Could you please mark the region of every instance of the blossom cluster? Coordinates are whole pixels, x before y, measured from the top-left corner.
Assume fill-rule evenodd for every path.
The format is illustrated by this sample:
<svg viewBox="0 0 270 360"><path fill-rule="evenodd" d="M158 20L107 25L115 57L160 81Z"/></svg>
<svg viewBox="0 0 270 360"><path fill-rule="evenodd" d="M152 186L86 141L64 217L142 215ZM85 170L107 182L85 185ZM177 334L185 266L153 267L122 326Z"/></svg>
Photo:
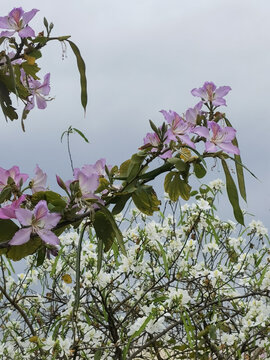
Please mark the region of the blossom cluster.
<svg viewBox="0 0 270 360"><path fill-rule="evenodd" d="M16 48L17 54L12 50L14 48L14 41L9 42L11 49L11 51L6 52L9 60L14 67L13 72L16 73L16 65L20 72L20 86L27 90L26 104L24 110L25 113L33 109L36 101L38 109L45 109L47 106L48 97L50 90L50 73L46 74L43 82L40 82L38 77L34 74L26 73L25 69L22 65L23 59L27 61L24 64L32 66L35 72L40 68L34 68L35 64L35 57L26 55L18 57L18 47ZM8 30L0 32L0 39L3 38L9 40L17 34L20 37L22 45L25 38L35 38L35 31L28 25L39 10L34 8L30 11L26 12L20 7L10 11L8 15L0 18L0 28ZM0 64L3 65L7 65L7 60L3 58ZM8 75L10 72L10 67L7 66L4 70Z"/></svg>
<svg viewBox="0 0 270 360"><path fill-rule="evenodd" d="M262 223L253 221L244 229L239 230L234 222L220 220L214 212L214 207L206 200L210 195L215 199L222 185L221 180L216 180L207 188L209 193L199 192L196 202L178 207L170 201L160 219L149 218L133 208L129 215L119 214L115 220L122 223L126 250L126 255L113 248L104 257L102 269L97 271L97 246L95 236L90 227L82 243L80 268L79 293L76 284L76 262L79 240L79 230L68 231L60 236L60 251L56 258L46 259L41 267L35 268L36 256L28 257L25 272L16 275L5 261L1 258L1 266L5 276L0 285L3 296L0 307L2 335L0 353L7 358L11 355L17 359L31 360L36 358L52 360L57 359L67 360L71 357L86 359L100 358L110 360L123 358L124 353L127 360L144 358L187 359L194 357L216 360L221 358L242 359L256 355L258 359L268 359L270 355L269 339L270 319L270 304L269 239ZM78 294L80 299L78 309L75 305ZM36 285L39 281L42 286L42 291ZM27 314L28 324L22 315Z"/></svg>
<svg viewBox="0 0 270 360"><path fill-rule="evenodd" d="M31 237L37 235L46 244L54 246L59 244L59 239L52 230L58 225L65 211L68 211L72 207L74 214L82 213L87 209L91 208L89 201L93 200L97 203L103 203L101 197L96 194L100 183L100 178L105 178L106 174L105 169L106 163L106 159L100 159L93 165L86 165L81 168L74 169L74 179L65 182L57 175L57 183L65 190L68 195L66 199L62 198L63 206L61 211L50 211L46 200L41 199L43 194L46 190L47 175L37 165L35 169L35 175L25 187L25 183L29 177L28 174L22 173L17 165L7 170L0 167L0 194L6 194L6 200L0 210L0 219L12 219L19 222L22 227L17 231L9 242L9 245L21 245L29 241ZM41 194L40 200L33 204L36 195L38 200ZM32 195L27 194L27 190L31 190ZM84 200L88 200L87 204Z"/></svg>
<svg viewBox="0 0 270 360"><path fill-rule="evenodd" d="M238 155L240 154L238 147L232 143L236 135L236 130L229 126L222 127L217 122L223 118L222 114L218 112L215 115L214 111L221 105L227 105L224 96L232 89L228 86L222 86L218 88L213 82L205 82L202 88L194 89L191 91L192 95L200 97L201 101L192 108L190 108L181 116L173 110L168 111L160 110L166 120L168 129L162 137L156 132L152 133L148 133L144 139L144 145L150 144L154 153L157 149L161 149L160 157L164 159L172 157L172 152L177 149L177 143L195 150L195 144L202 140L205 144L205 153L217 152L219 150ZM206 105L208 112L202 110L202 105Z"/></svg>

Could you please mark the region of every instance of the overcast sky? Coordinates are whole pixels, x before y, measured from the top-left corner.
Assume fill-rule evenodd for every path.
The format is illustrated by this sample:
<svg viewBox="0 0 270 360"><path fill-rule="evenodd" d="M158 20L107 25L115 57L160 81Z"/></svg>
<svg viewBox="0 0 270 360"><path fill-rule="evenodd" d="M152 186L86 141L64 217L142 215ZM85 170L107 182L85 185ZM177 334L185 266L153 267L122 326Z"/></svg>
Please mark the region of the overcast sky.
<svg viewBox="0 0 270 360"><path fill-rule="evenodd" d="M229 85L232 89L227 98L228 108L222 108L236 128L243 161L259 178L260 182L246 174L248 206L241 204L270 228L269 152L270 116L269 98L270 62L270 0L87 0L55 0L39 1L35 0L1 1L1 16L5 16L14 7L22 6L25 12L37 7L40 11L30 24L37 32L43 30L43 16L55 24L52 36L69 35L79 47L86 63L88 80L89 102L85 119L80 104L79 78L74 57L71 50L67 48L66 57L63 61L61 43L50 43L43 52L43 57L39 63L42 67L41 75L51 72L51 96L56 97L44 111L33 110L26 121L26 133L22 133L19 121L6 124L2 115L0 148L2 153L0 166L7 168L17 164L23 172L32 173L36 163L49 174L50 184L55 183L55 172L65 179L72 178L65 144L60 143L60 135L71 125L84 131L91 143L87 145L75 136L71 140L74 163L78 167L86 163L94 163L99 157L106 157L109 164L119 164L136 151L149 128L148 118L159 124L162 122L161 109L172 109L181 114L189 107L193 106L199 101L190 94L191 89L202 86L205 81L214 81L218 86ZM209 179L223 176L215 169Z"/></svg>

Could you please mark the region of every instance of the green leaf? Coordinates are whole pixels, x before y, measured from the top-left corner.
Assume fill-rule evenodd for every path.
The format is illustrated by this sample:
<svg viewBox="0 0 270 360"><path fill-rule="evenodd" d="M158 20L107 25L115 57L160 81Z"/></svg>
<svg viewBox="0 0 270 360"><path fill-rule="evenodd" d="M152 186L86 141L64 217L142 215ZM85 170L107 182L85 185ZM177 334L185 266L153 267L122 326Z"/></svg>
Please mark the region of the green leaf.
<svg viewBox="0 0 270 360"><path fill-rule="evenodd" d="M111 247L116 237L119 246L122 252L126 255L126 251L125 248L122 234L118 227L112 214L105 206L95 201L91 201L97 203L100 209L97 213L96 211L93 225L96 232L98 238L102 239L104 246L104 252L108 251Z"/></svg>
<svg viewBox="0 0 270 360"><path fill-rule="evenodd" d="M103 240L100 238L98 238L97 251L97 272L99 273L101 269L102 265L103 253Z"/></svg>
<svg viewBox="0 0 270 360"><path fill-rule="evenodd" d="M81 103L84 109L84 111L86 111L87 101L87 82L85 70L86 72L86 70L84 61L77 46L71 41L66 39L62 39L65 40L67 40L70 45L71 49L72 49L74 54L76 57L78 69L80 74L81 92Z"/></svg>
<svg viewBox="0 0 270 360"><path fill-rule="evenodd" d="M18 96L16 88L16 84L14 70L9 57L6 54L5 58L7 63L9 73L10 83L11 81L11 86L10 90Z"/></svg>
<svg viewBox="0 0 270 360"><path fill-rule="evenodd" d="M53 207L51 207L51 211L56 212L60 212L66 208L66 202L59 194L52 191L41 191L33 194L31 199L33 204L34 205L35 205L41 200L46 200L47 203L53 205Z"/></svg>
<svg viewBox="0 0 270 360"><path fill-rule="evenodd" d="M37 250L42 244L42 240L39 237L35 236L30 239L27 243L20 245L15 246L11 246L7 251L6 254L7 257L15 261L18 261L26 257L26 256L34 254Z"/></svg>
<svg viewBox="0 0 270 360"><path fill-rule="evenodd" d="M171 164L173 164L175 168L181 172L185 172L187 170L188 166L188 164L186 162L179 158L175 157L171 158L166 160Z"/></svg>
<svg viewBox="0 0 270 360"><path fill-rule="evenodd" d="M14 107L12 105L12 101L11 101L9 92L7 88L3 82L1 80L0 82L0 104L4 115L6 119L6 121L8 117L11 121L12 120L18 119L18 116L16 112Z"/></svg>
<svg viewBox="0 0 270 360"><path fill-rule="evenodd" d="M7 242L11 240L16 232L19 230L19 227L12 221L8 219L0 219L0 243Z"/></svg>
<svg viewBox="0 0 270 360"><path fill-rule="evenodd" d="M156 194L154 190L151 186L145 185L141 186L139 186L132 194L132 199L137 208L142 212L147 215L153 215L154 212L159 210L159 206L161 203L158 199Z"/></svg>
<svg viewBox="0 0 270 360"><path fill-rule="evenodd" d="M112 211L112 214L115 215L119 214L124 208L128 200L130 199L131 195L132 194L123 194L125 195L118 196L115 198L115 202L113 203L117 204L113 207Z"/></svg>
<svg viewBox="0 0 270 360"><path fill-rule="evenodd" d="M235 165L238 183L239 189L242 197L246 202L246 192L244 176L243 168L242 163L241 156L235 154L234 157L235 161ZM232 144L238 147L238 142L236 136L235 138L232 142ZM230 122L226 117L225 119L226 125L230 127L232 127L231 123Z"/></svg>
<svg viewBox="0 0 270 360"><path fill-rule="evenodd" d="M129 159L127 160L120 165L119 173L119 177L122 178L127 178L128 174L128 171L131 160Z"/></svg>
<svg viewBox="0 0 270 360"><path fill-rule="evenodd" d="M180 195L185 201L189 200L190 196L191 189L190 185L180 178L180 174L181 173L172 171L167 174L165 178L164 185L165 192L167 192L169 196L172 201L177 201Z"/></svg>
<svg viewBox="0 0 270 360"><path fill-rule="evenodd" d="M10 199L12 191L11 192L11 187L9 186L7 186L1 191L0 196L0 204L1 204L6 201Z"/></svg>
<svg viewBox="0 0 270 360"><path fill-rule="evenodd" d="M110 221L109 220L105 214L101 211L97 211L95 214L93 225L96 232L97 238L102 241L102 243L104 246L104 251L107 252L111 247L115 239L115 233Z"/></svg>
<svg viewBox="0 0 270 360"><path fill-rule="evenodd" d="M85 142L89 143L89 141L86 137L79 129L75 128L72 129L79 134L85 141Z"/></svg>
<svg viewBox="0 0 270 360"><path fill-rule="evenodd" d="M148 154L143 151L137 153L132 155L127 172L127 180L128 182L132 180L138 176L140 172L141 165L147 155Z"/></svg>
<svg viewBox="0 0 270 360"><path fill-rule="evenodd" d="M227 164L225 160L222 160L222 164L226 179L226 187L229 200L233 208L234 215L236 220L242 225L244 226L244 219L243 214L240 207L239 202L238 194L236 186L228 168Z"/></svg>
<svg viewBox="0 0 270 360"><path fill-rule="evenodd" d="M37 267L41 266L44 262L46 254L46 249L44 245L43 247L38 250L37 260L36 265Z"/></svg>
<svg viewBox="0 0 270 360"><path fill-rule="evenodd" d="M156 240L162 255L163 261L165 272L167 277L169 278L168 262L167 261L166 252L165 252L163 247L160 242Z"/></svg>
<svg viewBox="0 0 270 360"><path fill-rule="evenodd" d="M101 350L97 350L94 355L94 360L100 360L102 355L102 351Z"/></svg>
<svg viewBox="0 0 270 360"><path fill-rule="evenodd" d="M27 62L23 62L21 65L24 70L27 76L28 75L32 77L36 80L40 80L40 79L36 74L38 71L39 73L40 68L38 67L36 63L32 65L31 65L26 61Z"/></svg>
<svg viewBox="0 0 270 360"><path fill-rule="evenodd" d="M192 165L194 166L194 171L197 178L202 178L206 175L206 171L207 172L205 168L201 163L196 162Z"/></svg>

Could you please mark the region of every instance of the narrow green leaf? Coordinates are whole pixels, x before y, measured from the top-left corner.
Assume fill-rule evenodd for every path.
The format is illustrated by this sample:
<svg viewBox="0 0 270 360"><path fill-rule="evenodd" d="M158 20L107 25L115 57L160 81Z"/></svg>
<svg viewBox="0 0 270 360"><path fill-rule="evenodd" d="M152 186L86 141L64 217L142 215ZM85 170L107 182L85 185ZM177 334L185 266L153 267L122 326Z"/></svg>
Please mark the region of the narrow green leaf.
<svg viewBox="0 0 270 360"><path fill-rule="evenodd" d="M18 98L18 94L16 88L16 84L14 70L9 57L6 54L5 57L7 64L9 72L10 82L11 82L11 86L10 90L14 93L15 93Z"/></svg>
<svg viewBox="0 0 270 360"><path fill-rule="evenodd" d="M163 260L164 267L165 271L167 277L169 278L169 274L168 265L166 254L163 248L163 247L159 241L157 241L157 243L161 252Z"/></svg>
<svg viewBox="0 0 270 360"><path fill-rule="evenodd" d="M72 41L66 39L62 39L67 41L70 45L71 49L72 49L77 61L77 64L80 75L81 93L81 103L83 107L85 112L86 112L87 100L87 88L86 69L85 64L83 59L78 48Z"/></svg>
<svg viewBox="0 0 270 360"><path fill-rule="evenodd" d="M97 272L99 273L101 269L102 265L103 253L103 242L101 238L98 238L97 251Z"/></svg>
<svg viewBox="0 0 270 360"><path fill-rule="evenodd" d="M42 248L38 250L38 253L36 265L38 267L42 265L45 259L46 253L46 248L43 246Z"/></svg>
<svg viewBox="0 0 270 360"><path fill-rule="evenodd" d="M234 215L236 220L242 225L244 226L244 218L239 203L239 199L237 189L233 179L228 168L227 164L225 160L222 160L222 164L226 179L226 187L229 200L233 208Z"/></svg>
<svg viewBox="0 0 270 360"><path fill-rule="evenodd" d="M243 168L242 163L241 156L235 154L234 157L236 161L235 160L235 165L238 183L239 188L241 196L246 202L246 192L244 176ZM235 136L235 139L231 143L239 148L237 139ZM226 117L225 119L226 125L230 127L232 127L231 123L230 122Z"/></svg>
<svg viewBox="0 0 270 360"><path fill-rule="evenodd" d="M85 142L89 143L89 141L86 137L79 129L75 128L72 129L79 134L85 141Z"/></svg>

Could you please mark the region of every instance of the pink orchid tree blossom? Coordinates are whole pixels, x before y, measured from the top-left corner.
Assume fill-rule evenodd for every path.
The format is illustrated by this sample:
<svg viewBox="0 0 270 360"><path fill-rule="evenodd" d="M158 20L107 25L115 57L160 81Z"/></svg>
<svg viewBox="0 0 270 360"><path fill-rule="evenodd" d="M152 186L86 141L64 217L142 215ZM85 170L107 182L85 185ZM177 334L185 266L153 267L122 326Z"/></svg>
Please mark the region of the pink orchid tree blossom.
<svg viewBox="0 0 270 360"><path fill-rule="evenodd" d="M25 201L26 197L26 195L22 195L16 200L11 203L11 204L4 207L0 208L0 219L7 219L16 218L16 216L15 211L20 208L21 204Z"/></svg>
<svg viewBox="0 0 270 360"><path fill-rule="evenodd" d="M226 101L224 98L228 93L231 89L231 87L227 86L222 86L218 88L216 86L213 82L205 82L202 88L194 88L191 92L192 95L201 98L203 103L211 102L214 106L226 105Z"/></svg>
<svg viewBox="0 0 270 360"><path fill-rule="evenodd" d="M0 192L8 183L8 179L11 178L13 179L17 187L21 187L22 184L27 180L28 176L27 174L20 173L19 167L18 166L14 166L8 170L6 170L0 167Z"/></svg>
<svg viewBox="0 0 270 360"><path fill-rule="evenodd" d="M197 124L197 117L202 114L201 109L203 104L201 103L203 102L199 102L195 107L191 108L188 109L185 114L185 119L186 121L194 126L198 125Z"/></svg>
<svg viewBox="0 0 270 360"><path fill-rule="evenodd" d="M45 200L40 200L32 212L28 209L20 208L15 211L16 218L24 227L17 231L13 237L9 242L10 245L21 245L29 241L31 234L37 235L46 243L52 245L59 245L60 242L58 238L51 230L53 228L57 225L61 218L61 215L56 213L50 213L48 209L47 204Z"/></svg>
<svg viewBox="0 0 270 360"><path fill-rule="evenodd" d="M12 31L3 31L0 33L0 37L11 37L17 32L20 37L23 38L29 37L33 37L35 36L35 32L34 31L28 24L36 14L39 10L35 9L32 9L32 10L28 12L24 12L22 8L20 7L21 8L16 8L12 9L8 15L9 16L0 17L0 28L3 29L7 29Z"/></svg>
<svg viewBox="0 0 270 360"><path fill-rule="evenodd" d="M30 185L30 187L33 195L35 192L44 191L46 190L46 188L47 174L42 171L39 167L40 166L36 165L35 172L35 177L31 180Z"/></svg>
<svg viewBox="0 0 270 360"><path fill-rule="evenodd" d="M97 160L95 164L93 165L88 165L90 164L84 165L81 169L75 168L74 171L74 175L76 179L76 177L78 172L82 172L83 173L87 176L92 176L90 175L95 174L99 176L105 176L106 174L105 167L106 163L106 159L104 158L100 158L102 159ZM107 166L109 170L110 168L111 170L112 166Z"/></svg>
<svg viewBox="0 0 270 360"><path fill-rule="evenodd" d="M161 142L157 134L155 133L147 133L145 138L144 139L144 145L150 144L154 147L151 149L151 152L157 152L157 151L160 146ZM163 148L162 151L163 153L160 155L158 156L163 159L171 158L172 156L172 151L168 148L166 152L166 148ZM164 150L165 152L163 152Z"/></svg>
<svg viewBox="0 0 270 360"><path fill-rule="evenodd" d="M226 152L238 155L240 154L239 148L232 144L232 140L234 139L236 134L236 130L234 128L230 127L223 127L225 128L220 127L217 123L213 121L209 121L208 124L209 128L208 133L206 137L207 140L205 144L205 151L208 152L216 152L218 147L222 150ZM209 130L213 131L211 136Z"/></svg>
<svg viewBox="0 0 270 360"><path fill-rule="evenodd" d="M169 128L167 132L167 142L181 140L181 142L191 147L191 148L195 148L195 144L190 139L188 134L190 134L194 127L194 126L191 122L186 121L175 112L170 110L169 111L161 110L160 112L162 113L165 119L168 123L170 127Z"/></svg>
<svg viewBox="0 0 270 360"><path fill-rule="evenodd" d="M50 100L45 97L49 95L50 89L50 72L45 75L43 83L28 76L26 82L25 76L26 75L22 73L22 77L21 77L23 84L27 85L30 93L31 94L28 100L28 102L26 106L26 110L31 111L34 107L36 102L38 108L41 109L45 109L47 106L47 101Z"/></svg>

